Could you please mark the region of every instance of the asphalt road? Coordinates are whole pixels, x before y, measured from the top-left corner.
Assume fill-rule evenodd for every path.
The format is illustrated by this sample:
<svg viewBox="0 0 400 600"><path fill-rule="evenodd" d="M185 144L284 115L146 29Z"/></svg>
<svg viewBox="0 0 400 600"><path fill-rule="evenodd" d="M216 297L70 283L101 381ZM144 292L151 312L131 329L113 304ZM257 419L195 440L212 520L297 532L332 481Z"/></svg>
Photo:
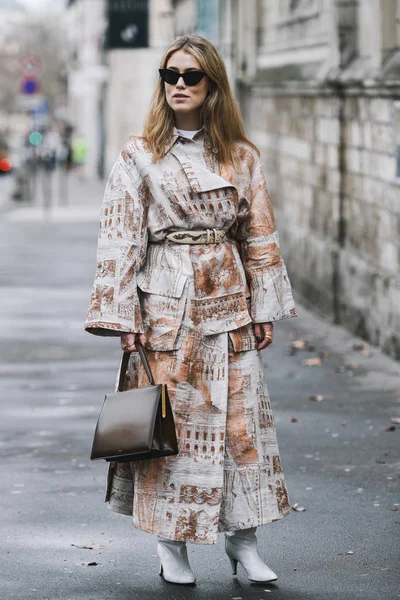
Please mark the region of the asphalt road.
<svg viewBox="0 0 400 600"><path fill-rule="evenodd" d="M294 512L280 522L259 529L260 548L270 567L279 575L276 584L256 586L249 583L243 570L233 579L221 536L215 546L189 546L189 555L198 580L195 588L168 585L159 577L154 537L134 529L129 517L112 513L103 502L106 465L88 459L95 423L105 392L113 390L120 354L117 339L93 337L82 330L94 272L98 205L76 206L56 211L46 218L39 209L18 208L2 215L0 230L0 303L1 491L0 599L9 600L109 600L192 599L361 600L400 599L399 557L400 553L399 426L389 432L392 417L400 417L400 365L373 348L369 357L352 348L357 339L309 312L297 302L299 317L275 324L275 343L263 352L269 389L274 409L282 458L292 504L306 507L304 512ZM292 341L306 336L311 347L288 353ZM304 366L305 359L323 356L320 366ZM315 393L325 396L321 402L308 399ZM91 544L102 546L93 550L78 547Z"/></svg>

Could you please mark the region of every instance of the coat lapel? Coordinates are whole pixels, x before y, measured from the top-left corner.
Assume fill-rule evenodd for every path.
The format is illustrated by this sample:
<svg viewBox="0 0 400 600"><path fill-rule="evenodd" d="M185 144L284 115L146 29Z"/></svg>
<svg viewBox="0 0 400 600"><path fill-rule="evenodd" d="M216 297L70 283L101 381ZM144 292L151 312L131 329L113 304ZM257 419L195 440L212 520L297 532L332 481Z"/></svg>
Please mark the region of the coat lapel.
<svg viewBox="0 0 400 600"><path fill-rule="evenodd" d="M179 162L187 177L193 192L196 193L205 192L230 187L236 189L236 186L208 168L203 155L203 146L207 133L205 129L201 130L202 139L200 138L200 132L197 136L198 142L189 140L183 140L175 127L174 132L167 151L174 155Z"/></svg>

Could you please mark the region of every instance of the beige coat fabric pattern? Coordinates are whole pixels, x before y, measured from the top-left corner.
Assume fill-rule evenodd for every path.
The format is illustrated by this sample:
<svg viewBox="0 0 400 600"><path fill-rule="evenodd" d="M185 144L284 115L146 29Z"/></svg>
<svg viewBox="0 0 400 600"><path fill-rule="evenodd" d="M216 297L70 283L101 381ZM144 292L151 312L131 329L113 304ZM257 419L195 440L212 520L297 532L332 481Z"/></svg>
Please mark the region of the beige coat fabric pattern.
<svg viewBox="0 0 400 600"><path fill-rule="evenodd" d="M279 250L279 238L260 160L255 151L245 144L237 144L235 149L241 168L237 171L219 164L209 142L207 131L203 129L191 140L180 136L176 129L163 159L154 165L143 138L132 138L124 148L110 176L105 192L100 227L96 275L85 328L96 335L119 335L123 332L145 332L149 360L157 382L167 382L178 433L179 453L176 457L110 465L106 499L113 510L132 515L135 527L171 539L200 543L215 543L217 530L239 529L268 523L287 514L290 507L277 444L273 416L260 354L253 331L253 323L277 320L296 316L289 278ZM230 240L221 243L205 245L180 245L166 242L165 237L170 231L206 228L229 229ZM149 385L142 366L135 352L131 355L125 389Z"/></svg>
<svg viewBox="0 0 400 600"><path fill-rule="evenodd" d="M193 271L196 294L192 304L192 321L207 334L227 331L256 322L275 321L297 315L286 267L280 253L278 233L260 159L254 150L242 143L237 143L235 151L240 163L240 171L221 166L209 146L207 132L203 129L191 139L181 137L176 130L163 160L153 164L151 154L142 138L132 138L124 148L113 169L106 188L100 226L97 270L86 325L86 330L99 335L118 335L122 332L146 332L149 349L173 349L183 311L179 299L189 274ZM231 240L219 244L185 245L164 243L166 234L171 231L207 228L230 230ZM154 306L152 298L146 298L146 306L152 313L151 323L143 323L137 287L144 292L168 298L165 307L159 302ZM166 313L161 313L159 308L168 308ZM245 298L250 296L250 308Z"/></svg>

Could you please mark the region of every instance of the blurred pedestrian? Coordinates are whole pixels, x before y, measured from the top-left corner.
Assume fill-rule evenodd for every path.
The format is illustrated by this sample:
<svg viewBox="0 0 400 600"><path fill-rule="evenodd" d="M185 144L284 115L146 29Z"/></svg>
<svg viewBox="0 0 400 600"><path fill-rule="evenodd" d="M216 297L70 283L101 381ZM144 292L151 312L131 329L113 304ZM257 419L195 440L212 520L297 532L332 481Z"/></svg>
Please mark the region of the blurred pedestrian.
<svg viewBox="0 0 400 600"><path fill-rule="evenodd" d="M87 156L88 149L88 145L86 140L83 135L78 135L72 139L71 147L72 153L72 159L74 167L77 171L78 175L81 179L85 179L85 167Z"/></svg>
<svg viewBox="0 0 400 600"><path fill-rule="evenodd" d="M258 554L256 528L288 515L290 506L278 448L273 416L260 351L273 343L273 321L296 316L290 283L281 254L273 213L258 150L245 135L241 115L230 88L224 63L213 45L201 36L179 37L168 49L161 62L159 78L142 136L130 138L115 163L106 188L100 227L96 277L85 329L95 335L120 337L123 350L131 354L124 389L148 386L145 370L136 351L139 343L145 346L156 383L167 383L179 442L178 456L123 463L110 463L106 500L112 510L132 516L135 527L158 536L157 552L161 563L160 572L168 582L191 584L196 580L188 561L186 543L214 544L219 530L225 532L225 547L235 575L238 561L252 582L269 582L278 578Z"/></svg>

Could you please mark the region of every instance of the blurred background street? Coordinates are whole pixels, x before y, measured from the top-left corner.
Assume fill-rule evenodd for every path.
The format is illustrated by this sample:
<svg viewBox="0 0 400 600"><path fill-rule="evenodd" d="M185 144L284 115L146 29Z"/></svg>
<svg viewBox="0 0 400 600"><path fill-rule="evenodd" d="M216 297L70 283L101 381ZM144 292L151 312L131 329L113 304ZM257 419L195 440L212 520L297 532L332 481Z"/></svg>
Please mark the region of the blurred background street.
<svg viewBox="0 0 400 600"><path fill-rule="evenodd" d="M0 448L4 466L1 481L2 532L0 594L5 600L196 599L259 599L270 596L284 600L371 600L400 598L400 443L400 0L51 0L0 0L0 369L2 418ZM269 389L276 418L280 448L293 509L289 517L260 531L260 545L268 564L279 574L276 584L254 587L241 574L233 581L221 537L215 547L189 547L199 584L193 589L175 588L158 577L154 538L134 529L129 518L110 513L104 504L105 465L88 459L96 419L106 391L113 390L120 353L117 340L89 336L82 330L94 274L98 221L106 177L128 135L140 133L164 50L177 35L199 33L218 45L245 120L247 135L260 147L277 222L283 254L294 290L298 318L276 323L274 345L263 353Z"/></svg>

